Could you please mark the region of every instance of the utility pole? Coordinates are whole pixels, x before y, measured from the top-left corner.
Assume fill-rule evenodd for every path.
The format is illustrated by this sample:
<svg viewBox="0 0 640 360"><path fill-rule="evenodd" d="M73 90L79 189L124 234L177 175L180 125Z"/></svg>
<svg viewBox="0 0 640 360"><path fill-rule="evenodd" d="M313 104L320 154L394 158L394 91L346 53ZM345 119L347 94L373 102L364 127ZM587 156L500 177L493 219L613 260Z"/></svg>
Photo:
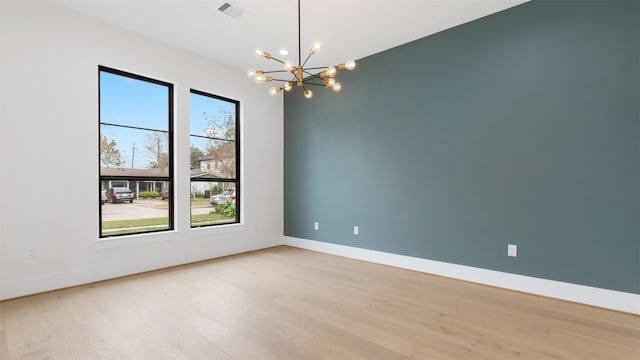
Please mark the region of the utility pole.
<svg viewBox="0 0 640 360"><path fill-rule="evenodd" d="M135 142L134 140L132 147L132 152L131 167L133 170L134 166L135 151L136 149Z"/></svg>
<svg viewBox="0 0 640 360"><path fill-rule="evenodd" d="M160 163L160 152L161 154L160 141L161 141L159 135L157 138L157 162L158 168L163 168Z"/></svg>

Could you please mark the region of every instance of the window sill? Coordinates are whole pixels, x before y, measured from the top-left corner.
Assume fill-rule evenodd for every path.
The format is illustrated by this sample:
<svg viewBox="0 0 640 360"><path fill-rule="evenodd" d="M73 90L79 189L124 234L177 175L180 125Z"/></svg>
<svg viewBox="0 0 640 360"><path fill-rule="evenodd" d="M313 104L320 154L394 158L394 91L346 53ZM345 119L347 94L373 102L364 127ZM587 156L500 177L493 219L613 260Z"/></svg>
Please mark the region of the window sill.
<svg viewBox="0 0 640 360"><path fill-rule="evenodd" d="M96 241L96 249L107 249L153 243L168 241L172 241L184 239L180 232L173 230L172 231L149 233L126 235L116 237L100 238ZM213 235L245 231L248 227L243 223L235 223L229 224L205 227L189 228L188 237L196 236Z"/></svg>
<svg viewBox="0 0 640 360"><path fill-rule="evenodd" d="M167 241L178 240L179 236L177 231L171 230L172 231L125 235L115 237L99 238L96 242L96 249L106 249L144 244Z"/></svg>
<svg viewBox="0 0 640 360"><path fill-rule="evenodd" d="M234 223L232 224L228 224L211 226L207 226L190 228L190 231L195 232L207 232L215 234L224 233L237 232L246 230L246 225L243 223Z"/></svg>

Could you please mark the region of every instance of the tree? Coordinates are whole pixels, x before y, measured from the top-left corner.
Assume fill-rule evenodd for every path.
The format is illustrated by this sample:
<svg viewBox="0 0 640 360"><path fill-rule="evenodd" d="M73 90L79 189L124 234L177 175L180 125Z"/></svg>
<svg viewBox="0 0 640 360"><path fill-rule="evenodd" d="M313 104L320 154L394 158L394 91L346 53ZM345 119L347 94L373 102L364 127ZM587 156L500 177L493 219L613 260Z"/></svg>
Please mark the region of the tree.
<svg viewBox="0 0 640 360"><path fill-rule="evenodd" d="M149 165L152 168L168 169L169 159L168 154L163 152L162 152L158 154L158 160L153 162L150 162Z"/></svg>
<svg viewBox="0 0 640 360"><path fill-rule="evenodd" d="M109 141L106 136L102 135L100 141L100 158L101 166L108 167L120 167L124 166L125 162L121 157L121 153L117 147L117 143L113 139Z"/></svg>
<svg viewBox="0 0 640 360"><path fill-rule="evenodd" d="M216 140L210 140L207 150L207 160L213 162L213 169L217 175L227 178L235 178L236 163L235 152L235 142Z"/></svg>
<svg viewBox="0 0 640 360"><path fill-rule="evenodd" d="M166 133L157 132L148 133L144 146L145 154L147 158L149 168L157 168L164 169L168 168L169 163L168 148L168 137Z"/></svg>
<svg viewBox="0 0 640 360"><path fill-rule="evenodd" d="M204 155L204 154L199 148L192 146L191 145L190 151L191 155L190 160L191 165L191 169L199 169L200 167L200 160Z"/></svg>
<svg viewBox="0 0 640 360"><path fill-rule="evenodd" d="M219 139L235 140L236 134L236 128L235 113L228 110L220 109L218 114L210 114L205 111L202 115L207 122L208 129L205 130L207 136Z"/></svg>
<svg viewBox="0 0 640 360"><path fill-rule="evenodd" d="M236 127L235 114L227 110L220 110L217 115L211 115L204 113L203 115L207 121L209 129L208 128L207 135L213 138L209 142L207 148L207 159L213 163L213 170L217 175L228 178L234 178L236 167Z"/></svg>

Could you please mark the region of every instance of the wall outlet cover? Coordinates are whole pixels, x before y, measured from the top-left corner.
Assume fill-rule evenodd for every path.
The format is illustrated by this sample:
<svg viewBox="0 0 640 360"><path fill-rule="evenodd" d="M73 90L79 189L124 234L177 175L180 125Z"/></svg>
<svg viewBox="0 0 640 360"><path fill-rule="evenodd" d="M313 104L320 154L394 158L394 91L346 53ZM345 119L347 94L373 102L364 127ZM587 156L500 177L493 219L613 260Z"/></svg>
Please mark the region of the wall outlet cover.
<svg viewBox="0 0 640 360"><path fill-rule="evenodd" d="M517 245L509 244L508 243L507 255L511 257L517 257Z"/></svg>

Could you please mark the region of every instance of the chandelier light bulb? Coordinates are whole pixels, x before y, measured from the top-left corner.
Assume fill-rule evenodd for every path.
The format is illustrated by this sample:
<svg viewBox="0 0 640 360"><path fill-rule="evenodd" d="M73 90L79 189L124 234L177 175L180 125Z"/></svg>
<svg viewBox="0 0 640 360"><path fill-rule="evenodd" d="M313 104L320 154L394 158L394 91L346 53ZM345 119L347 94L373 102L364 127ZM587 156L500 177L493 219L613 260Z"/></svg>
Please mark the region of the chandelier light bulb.
<svg viewBox="0 0 640 360"><path fill-rule="evenodd" d="M259 83L264 83L266 80L266 76L263 74L257 73L255 77L255 82L261 84Z"/></svg>
<svg viewBox="0 0 640 360"><path fill-rule="evenodd" d="M247 74L248 77L253 79L256 75L256 70L252 68L250 69L248 69Z"/></svg>
<svg viewBox="0 0 640 360"><path fill-rule="evenodd" d="M346 69L349 70L354 70L356 67L356 62L353 60L348 60L345 64Z"/></svg>
<svg viewBox="0 0 640 360"><path fill-rule="evenodd" d="M311 50L311 54L315 54L316 52L320 50L321 46L322 45L318 42L315 42L312 46Z"/></svg>
<svg viewBox="0 0 640 360"><path fill-rule="evenodd" d="M257 57L263 57L265 52L263 51L265 50L260 47L258 47L254 49L254 55Z"/></svg>
<svg viewBox="0 0 640 360"><path fill-rule="evenodd" d="M292 61L291 60L287 60L284 62L284 66L285 70L292 72L293 71L295 67Z"/></svg>
<svg viewBox="0 0 640 360"><path fill-rule="evenodd" d="M271 87L269 90L269 94L273 96L277 95L282 89L278 87Z"/></svg>
<svg viewBox="0 0 640 360"><path fill-rule="evenodd" d="M285 83L283 87L285 91L291 91L293 88L293 86L291 82L286 82L288 83Z"/></svg>
<svg viewBox="0 0 640 360"><path fill-rule="evenodd" d="M304 97L307 99L311 99L313 96L313 92L311 90L305 89L304 92Z"/></svg>
<svg viewBox="0 0 640 360"><path fill-rule="evenodd" d="M334 77L336 75L337 71L337 69L333 66L329 66L326 71L327 75L330 77Z"/></svg>
<svg viewBox="0 0 640 360"><path fill-rule="evenodd" d="M332 87L336 82L337 81L333 78L328 78L330 79L327 79L325 83L326 83L327 87Z"/></svg>
<svg viewBox="0 0 640 360"><path fill-rule="evenodd" d="M340 92L342 90L342 86L341 83L337 82L335 82L332 86L333 91L336 92Z"/></svg>

